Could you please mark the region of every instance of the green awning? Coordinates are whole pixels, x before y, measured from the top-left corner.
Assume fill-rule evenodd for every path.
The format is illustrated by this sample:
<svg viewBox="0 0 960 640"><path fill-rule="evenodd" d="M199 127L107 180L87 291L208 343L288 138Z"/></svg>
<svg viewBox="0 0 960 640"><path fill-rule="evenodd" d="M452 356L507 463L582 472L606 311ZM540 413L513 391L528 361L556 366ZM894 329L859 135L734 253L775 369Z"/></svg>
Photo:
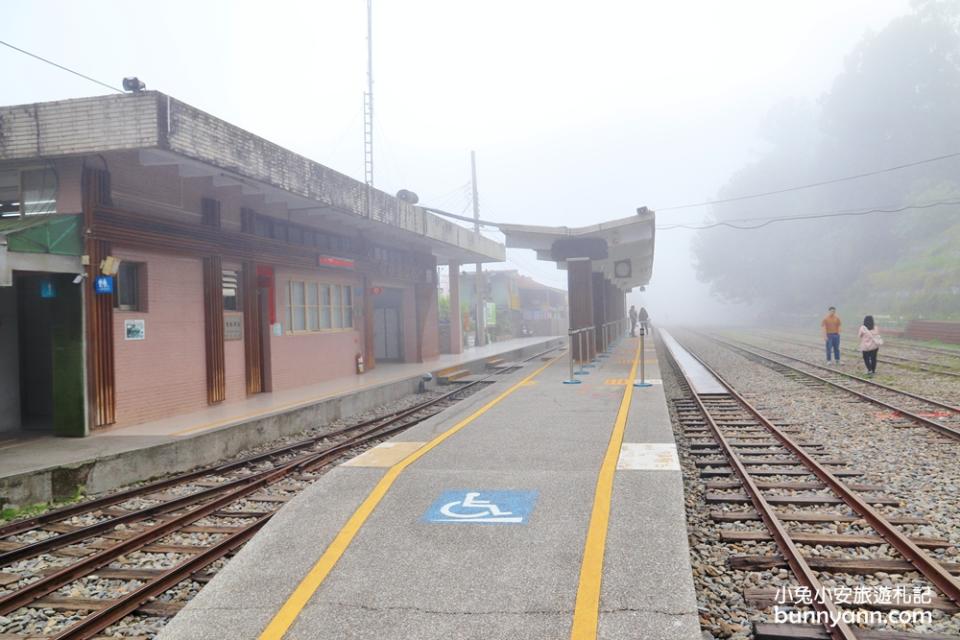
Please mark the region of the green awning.
<svg viewBox="0 0 960 640"><path fill-rule="evenodd" d="M81 216L76 214L67 215L59 214L46 214L0 219L0 236L6 236L8 251L27 253L41 253L78 256L83 253L83 244L80 233L81 223Z"/></svg>

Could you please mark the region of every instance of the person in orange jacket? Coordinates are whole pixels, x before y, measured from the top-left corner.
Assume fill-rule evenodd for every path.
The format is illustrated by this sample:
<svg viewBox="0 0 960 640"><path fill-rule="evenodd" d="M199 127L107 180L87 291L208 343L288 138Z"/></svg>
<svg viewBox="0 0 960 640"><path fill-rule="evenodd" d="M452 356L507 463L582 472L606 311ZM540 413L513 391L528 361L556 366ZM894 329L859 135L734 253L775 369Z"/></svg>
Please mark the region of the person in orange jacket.
<svg viewBox="0 0 960 640"><path fill-rule="evenodd" d="M826 351L826 358L827 364L831 364L831 354L837 365L840 365L840 341L841 321L840 317L836 314L836 308L832 306L828 308L828 313L822 320L821 324L825 341Z"/></svg>

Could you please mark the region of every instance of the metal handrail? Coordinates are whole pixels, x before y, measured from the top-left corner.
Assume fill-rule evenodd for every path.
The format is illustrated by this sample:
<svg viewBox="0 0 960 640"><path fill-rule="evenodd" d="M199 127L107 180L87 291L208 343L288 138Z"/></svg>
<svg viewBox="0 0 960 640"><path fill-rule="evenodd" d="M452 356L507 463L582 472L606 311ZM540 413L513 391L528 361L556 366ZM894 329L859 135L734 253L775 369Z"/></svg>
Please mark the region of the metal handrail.
<svg viewBox="0 0 960 640"><path fill-rule="evenodd" d="M593 326L577 328L568 330L569 365L570 381L574 381L574 371L573 362L574 358L573 351L573 337L577 337L578 352L579 358L578 357L579 369L578 374L583 376L583 358L584 334L595 329Z"/></svg>

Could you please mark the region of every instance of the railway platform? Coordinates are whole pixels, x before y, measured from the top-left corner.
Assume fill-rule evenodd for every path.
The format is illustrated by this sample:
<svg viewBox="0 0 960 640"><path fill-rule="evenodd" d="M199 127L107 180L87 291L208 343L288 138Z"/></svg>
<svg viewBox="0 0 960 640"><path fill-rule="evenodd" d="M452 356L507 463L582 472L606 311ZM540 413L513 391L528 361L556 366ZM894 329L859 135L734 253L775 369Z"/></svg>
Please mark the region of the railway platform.
<svg viewBox="0 0 960 640"><path fill-rule="evenodd" d="M162 631L159 640L239 638L414 638L419 639L700 638L700 630L688 550L682 477L652 339L642 353L637 339L624 338L571 386L566 353L536 361L432 418L332 469L284 507ZM642 357L651 387L634 387Z"/></svg>
<svg viewBox="0 0 960 640"><path fill-rule="evenodd" d="M466 350L461 354L448 354L430 362L414 364L383 364L363 375L272 393L259 394L241 401L119 429L104 429L82 439L32 435L28 432L0 436L0 504L23 505L71 497L80 486L92 494L163 475L213 463L269 441L304 430L319 423L350 416L417 391L422 375L452 369L481 373L491 358L510 362L561 344L565 337L531 337L504 341Z"/></svg>

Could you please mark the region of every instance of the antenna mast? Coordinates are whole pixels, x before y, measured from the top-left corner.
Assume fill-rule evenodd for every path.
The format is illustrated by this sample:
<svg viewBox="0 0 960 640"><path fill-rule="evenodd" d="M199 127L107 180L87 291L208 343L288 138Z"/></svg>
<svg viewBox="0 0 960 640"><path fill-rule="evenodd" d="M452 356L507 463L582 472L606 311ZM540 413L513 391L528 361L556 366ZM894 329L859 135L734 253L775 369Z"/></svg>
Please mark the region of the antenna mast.
<svg viewBox="0 0 960 640"><path fill-rule="evenodd" d="M371 202L374 183L374 168L373 145L374 140L373 123L373 54L372 31L372 0L367 0L367 90L364 95L364 175L366 187L366 216L371 217Z"/></svg>

